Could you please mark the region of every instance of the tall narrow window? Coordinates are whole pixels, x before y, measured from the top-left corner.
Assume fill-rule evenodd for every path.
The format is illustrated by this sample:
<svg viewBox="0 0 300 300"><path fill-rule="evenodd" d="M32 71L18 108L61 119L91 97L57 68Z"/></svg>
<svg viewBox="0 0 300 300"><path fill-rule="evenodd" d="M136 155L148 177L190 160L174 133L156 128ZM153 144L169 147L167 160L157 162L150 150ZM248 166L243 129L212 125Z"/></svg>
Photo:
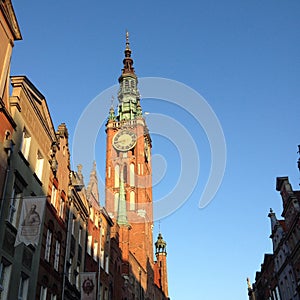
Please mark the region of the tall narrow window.
<svg viewBox="0 0 300 300"><path fill-rule="evenodd" d="M276 286L275 290L276 292L277 300L281 300L281 299L278 286Z"/></svg>
<svg viewBox="0 0 300 300"><path fill-rule="evenodd" d="M53 184L52 187L51 199L51 203L55 208L57 195L57 190L55 186Z"/></svg>
<svg viewBox="0 0 300 300"><path fill-rule="evenodd" d="M69 259L69 261L67 267L67 274L69 282L72 283L72 268L73 260L71 256Z"/></svg>
<svg viewBox="0 0 300 300"><path fill-rule="evenodd" d="M28 284L29 280L28 277L27 277L23 274L21 274L19 285L18 296L18 300L28 299L27 298L28 288Z"/></svg>
<svg viewBox="0 0 300 300"><path fill-rule="evenodd" d="M119 165L116 165L115 168L115 177L114 175L115 179L115 183L114 185L117 189L119 186L119 181L120 169Z"/></svg>
<svg viewBox="0 0 300 300"><path fill-rule="evenodd" d="M49 262L50 258L51 247L52 239L52 233L48 228L47 233L46 240L45 253L45 257L44 255L45 260Z"/></svg>
<svg viewBox="0 0 300 300"><path fill-rule="evenodd" d="M81 245L82 237L82 228L80 225L78 235L78 244Z"/></svg>
<svg viewBox="0 0 300 300"><path fill-rule="evenodd" d="M79 291L80 287L80 283L79 279L80 281L80 275L79 277L80 270L78 265L77 264L75 275L75 281L76 287Z"/></svg>
<svg viewBox="0 0 300 300"><path fill-rule="evenodd" d="M135 193L136 192L132 191L130 193L130 205L129 209L131 210L135 210Z"/></svg>
<svg viewBox="0 0 300 300"><path fill-rule="evenodd" d="M131 163L130 166L130 186L134 186L135 184L135 176L134 167L135 167L133 163Z"/></svg>
<svg viewBox="0 0 300 300"><path fill-rule="evenodd" d="M55 252L54 265L54 269L57 271L59 271L59 267L60 253L60 249L61 245L59 241L57 240L56 239L55 248Z"/></svg>
<svg viewBox="0 0 300 300"><path fill-rule="evenodd" d="M100 264L103 269L104 267L104 249L101 248L100 255Z"/></svg>
<svg viewBox="0 0 300 300"><path fill-rule="evenodd" d="M27 130L24 128L23 132L21 145L21 149L20 149L25 159L28 160L30 147L31 139L31 137Z"/></svg>
<svg viewBox="0 0 300 300"><path fill-rule="evenodd" d="M108 275L109 271L109 257L110 256L106 255L105 262L105 271Z"/></svg>
<svg viewBox="0 0 300 300"><path fill-rule="evenodd" d="M93 257L95 261L97 261L98 253L98 242L94 241L93 253Z"/></svg>
<svg viewBox="0 0 300 300"><path fill-rule="evenodd" d="M119 197L119 193L115 193L114 198L114 211L117 212L118 210Z"/></svg>
<svg viewBox="0 0 300 300"><path fill-rule="evenodd" d="M44 163L44 159L40 151L38 151L37 154L37 158L36 162L35 173L40 180L42 180L43 168Z"/></svg>
<svg viewBox="0 0 300 300"><path fill-rule="evenodd" d="M62 218L64 217L64 201L61 197L60 202L59 217Z"/></svg>
<svg viewBox="0 0 300 300"><path fill-rule="evenodd" d="M0 265L0 298L3 299L8 299L8 291L10 279L11 269L11 265L9 265L5 262L2 261Z"/></svg>
<svg viewBox="0 0 300 300"><path fill-rule="evenodd" d="M46 300L47 298L47 287L43 286L41 288L40 296L40 300Z"/></svg>
<svg viewBox="0 0 300 300"><path fill-rule="evenodd" d="M87 252L90 256L91 254L92 240L92 235L90 235L88 236L87 245Z"/></svg>
<svg viewBox="0 0 300 300"><path fill-rule="evenodd" d="M72 225L72 231L71 231L73 236L75 236L75 229L76 219L74 215L73 214Z"/></svg>

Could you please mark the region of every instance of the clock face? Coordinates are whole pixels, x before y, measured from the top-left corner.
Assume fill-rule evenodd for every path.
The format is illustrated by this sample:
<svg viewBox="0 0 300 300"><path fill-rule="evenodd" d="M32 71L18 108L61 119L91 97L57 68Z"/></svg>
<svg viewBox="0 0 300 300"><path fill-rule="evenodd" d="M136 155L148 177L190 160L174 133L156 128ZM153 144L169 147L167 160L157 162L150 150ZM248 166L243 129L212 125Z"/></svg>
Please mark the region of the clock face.
<svg viewBox="0 0 300 300"><path fill-rule="evenodd" d="M116 150L121 151L127 151L134 147L136 143L137 139L137 137L135 133L129 130L123 130L119 132L113 137L113 145Z"/></svg>

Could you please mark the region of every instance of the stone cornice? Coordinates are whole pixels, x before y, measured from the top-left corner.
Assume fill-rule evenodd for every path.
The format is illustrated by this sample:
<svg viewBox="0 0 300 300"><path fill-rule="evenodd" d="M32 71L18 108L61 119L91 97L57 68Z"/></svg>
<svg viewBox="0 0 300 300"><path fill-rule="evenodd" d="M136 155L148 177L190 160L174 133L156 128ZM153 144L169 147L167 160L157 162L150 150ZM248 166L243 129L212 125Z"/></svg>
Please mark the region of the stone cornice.
<svg viewBox="0 0 300 300"><path fill-rule="evenodd" d="M22 40L22 36L20 30L15 13L12 5L11 0L5 0L0 2L0 8L3 13L8 25L9 25L11 31L13 35L15 40Z"/></svg>

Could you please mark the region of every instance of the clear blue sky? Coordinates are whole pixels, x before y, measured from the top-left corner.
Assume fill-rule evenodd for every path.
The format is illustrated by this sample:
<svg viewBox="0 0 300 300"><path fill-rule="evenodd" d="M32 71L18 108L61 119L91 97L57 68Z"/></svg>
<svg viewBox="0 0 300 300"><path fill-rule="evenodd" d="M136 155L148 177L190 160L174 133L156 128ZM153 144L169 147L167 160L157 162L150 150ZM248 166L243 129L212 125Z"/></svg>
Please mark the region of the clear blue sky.
<svg viewBox="0 0 300 300"><path fill-rule="evenodd" d="M280 196L275 190L275 177L288 175L296 190L300 181L296 165L299 140L300 54L300 1L265 0L155 1L44 1L13 1L14 7L24 40L16 42L14 46L11 71L13 75L26 74L46 98L56 127L61 122L67 123L71 141L79 118L89 103L104 90L116 84L122 65L125 29L129 30L136 72L139 77L163 77L179 81L194 89L204 97L218 117L223 129L227 147L227 163L223 182L213 201L203 209L198 208L199 199L208 176L211 161L209 145L204 132L184 114L147 101L141 103L145 112L156 113L168 114L176 119L190 131L200 153L200 173L197 185L191 196L180 209L162 220L160 226L168 245L169 292L172 300L190 299L209 300L236 300L247 299L246 276L250 277L252 282L263 260L264 253L271 251L270 226L267 214L271 206L280 218L282 206ZM164 156L165 174L159 184L154 187L154 196L159 198L171 189L180 173L180 155L175 151L167 150L173 147L169 140L153 134L153 154ZM104 141L102 127L96 149L96 158L100 175L103 179ZM86 174L91 170L93 158L82 158ZM157 223L154 232L156 237L158 229Z"/></svg>

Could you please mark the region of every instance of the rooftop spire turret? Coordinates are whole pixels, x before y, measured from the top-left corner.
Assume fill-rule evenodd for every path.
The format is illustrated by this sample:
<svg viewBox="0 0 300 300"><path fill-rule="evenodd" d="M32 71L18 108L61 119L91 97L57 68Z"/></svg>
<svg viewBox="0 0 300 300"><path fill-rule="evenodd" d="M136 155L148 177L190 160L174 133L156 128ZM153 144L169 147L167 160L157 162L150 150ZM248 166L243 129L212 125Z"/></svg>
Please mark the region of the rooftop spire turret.
<svg viewBox="0 0 300 300"><path fill-rule="evenodd" d="M161 233L159 233L158 236L157 240L155 244L155 253L157 261L156 266L157 270L156 270L158 275L157 278L158 287L162 290L167 298L168 300L168 287L167 272L167 268L166 255L167 257L166 247L167 243L164 241Z"/></svg>
<svg viewBox="0 0 300 300"><path fill-rule="evenodd" d="M161 233L159 233L158 236L157 241L155 243L156 253L166 253L166 247L167 243L164 241Z"/></svg>

